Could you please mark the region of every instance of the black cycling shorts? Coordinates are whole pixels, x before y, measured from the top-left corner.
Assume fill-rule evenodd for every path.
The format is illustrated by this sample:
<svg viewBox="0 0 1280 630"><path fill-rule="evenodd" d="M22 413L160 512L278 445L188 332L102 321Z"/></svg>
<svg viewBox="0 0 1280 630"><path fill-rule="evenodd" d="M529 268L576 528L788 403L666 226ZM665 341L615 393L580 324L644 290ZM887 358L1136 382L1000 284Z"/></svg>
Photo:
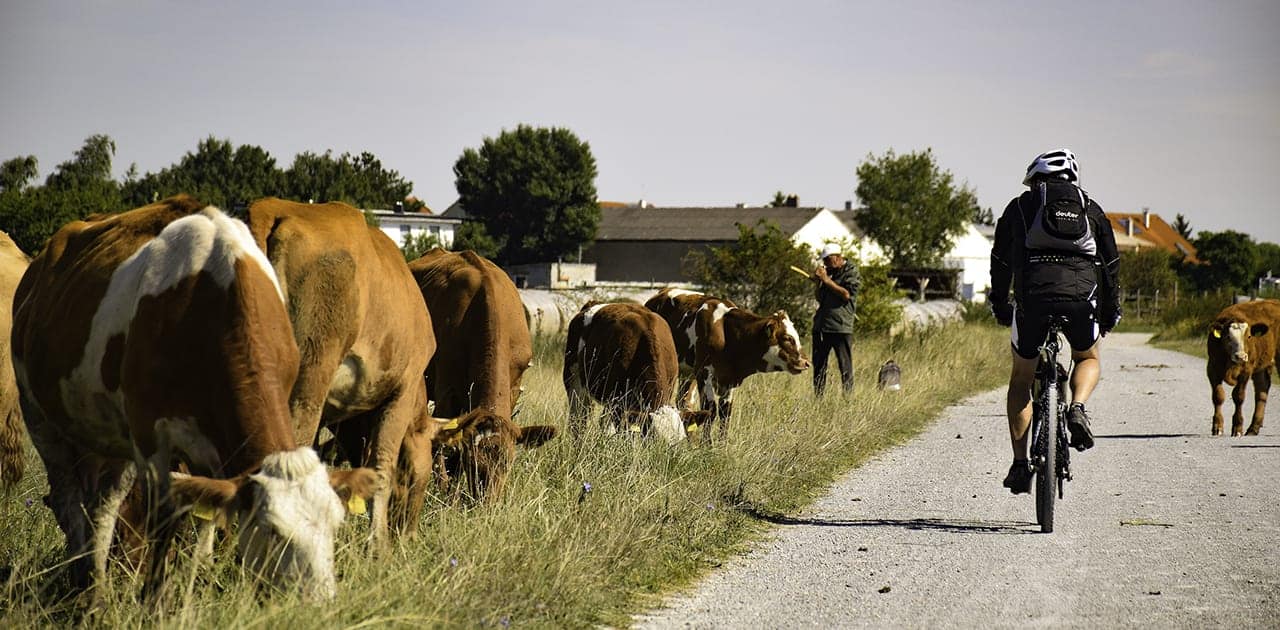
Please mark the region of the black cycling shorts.
<svg viewBox="0 0 1280 630"><path fill-rule="evenodd" d="M1072 350L1079 352L1087 350L1097 342L1100 330L1097 321L1097 310L1095 301L1085 301L1030 303L1024 306L1020 304L1016 306L1012 327L1011 342L1015 352L1024 359L1033 359L1038 357L1040 347L1047 337L1050 317L1056 315L1065 316L1069 322L1063 331Z"/></svg>

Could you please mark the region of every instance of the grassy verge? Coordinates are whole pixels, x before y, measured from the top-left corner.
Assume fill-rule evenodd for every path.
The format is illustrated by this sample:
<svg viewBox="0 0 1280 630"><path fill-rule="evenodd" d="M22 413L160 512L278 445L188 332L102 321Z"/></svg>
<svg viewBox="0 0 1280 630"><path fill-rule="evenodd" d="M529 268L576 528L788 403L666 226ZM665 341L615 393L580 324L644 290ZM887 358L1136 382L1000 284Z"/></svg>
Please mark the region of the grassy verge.
<svg viewBox="0 0 1280 630"><path fill-rule="evenodd" d="M159 615L136 604L128 571L113 569L118 584L93 619L80 619L73 605L57 603L55 594L64 590L58 572L50 570L61 556L61 535L39 498L46 490L41 472L31 472L15 494L5 498L0 529L0 566L12 567L9 578L0 587L0 625L11 627L86 624L116 627L343 627L351 626L576 627L629 624L630 614L657 603L661 595L687 584L759 538L766 526L752 513L791 513L806 505L840 474L887 447L915 436L946 406L974 392L998 386L1008 372L1007 329L971 323L918 333L892 347L885 340L856 343L856 395L813 399L809 376L755 375L735 394L735 415L728 439L712 447L668 446L590 434L578 440L559 438L518 458L506 495L492 504L469 508L430 503L417 536L372 559L359 541L366 524L346 527L338 554L339 594L336 602L312 606L284 596L258 598L223 545L214 566L192 572L190 562L180 561L174 575L178 592ZM540 343L519 420L524 423L563 423L565 406L557 344ZM874 386L878 365L891 356L903 367L903 391L879 393Z"/></svg>

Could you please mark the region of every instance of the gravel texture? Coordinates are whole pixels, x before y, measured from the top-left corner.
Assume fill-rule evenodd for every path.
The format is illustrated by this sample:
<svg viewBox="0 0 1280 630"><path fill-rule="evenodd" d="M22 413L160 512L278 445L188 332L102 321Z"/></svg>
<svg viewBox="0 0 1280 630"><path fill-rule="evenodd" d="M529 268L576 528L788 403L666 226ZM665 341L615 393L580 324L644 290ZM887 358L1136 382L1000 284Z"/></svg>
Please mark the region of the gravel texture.
<svg viewBox="0 0 1280 630"><path fill-rule="evenodd" d="M1072 455L1074 477L1057 507L1056 532L1043 535L1035 524L1033 495L1012 496L1000 485L1011 458L1004 415L1004 389L980 394L946 410L934 425L914 441L886 452L842 478L806 512L780 520L773 538L658 609L634 620L641 628L940 627L1189 627L1280 627L1280 423L1273 409L1260 437L1209 437L1211 406L1202 360L1145 345L1146 334L1113 334L1104 340L1103 378L1089 405L1097 444L1092 450ZM1250 389L1245 422L1253 407Z"/></svg>

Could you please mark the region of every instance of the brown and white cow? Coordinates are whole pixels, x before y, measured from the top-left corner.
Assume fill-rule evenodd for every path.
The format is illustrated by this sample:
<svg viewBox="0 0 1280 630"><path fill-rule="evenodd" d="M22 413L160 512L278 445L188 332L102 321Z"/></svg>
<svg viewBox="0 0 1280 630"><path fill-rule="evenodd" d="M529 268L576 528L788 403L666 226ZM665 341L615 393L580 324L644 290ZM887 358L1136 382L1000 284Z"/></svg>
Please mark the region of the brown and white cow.
<svg viewBox="0 0 1280 630"><path fill-rule="evenodd" d="M1252 421L1245 434L1257 436L1262 426L1271 380L1271 372L1280 360L1280 300L1258 300L1232 305L1220 312L1209 330L1207 341L1207 359L1206 371L1211 386L1214 409L1211 431L1212 435L1221 435L1223 428L1223 417L1221 407L1225 399L1222 383L1231 384L1234 409L1232 420L1232 436L1241 436L1243 425L1242 407L1248 383L1252 380L1255 394Z"/></svg>
<svg viewBox="0 0 1280 630"><path fill-rule="evenodd" d="M556 427L543 425L522 427L512 421L524 373L532 364L532 343L520 295L507 274L490 261L471 251L454 253L437 248L409 264L431 318L438 345L426 371L428 394L435 405L434 415L445 419L468 415L438 432L434 445L446 476L454 478L465 473L471 497L497 496L502 491L517 445L535 447L556 436ZM486 412L468 414L476 409Z"/></svg>
<svg viewBox="0 0 1280 630"><path fill-rule="evenodd" d="M435 349L435 339L422 297L397 245L378 228L369 226L361 212L343 203L308 204L268 198L253 202L248 211L248 222L253 238L266 255L279 278L300 355L299 375L288 400L298 444L313 445L322 426L328 427L352 462L376 469L381 483L373 501L371 530L375 541L383 541L389 526L411 534L416 529L417 511L430 479L430 458L402 452L401 445L412 426L429 441L438 425L419 421L429 416L423 373ZM411 494L389 514L393 482Z"/></svg>
<svg viewBox="0 0 1280 630"><path fill-rule="evenodd" d="M372 475L365 470L331 476L312 448L297 448L286 402L297 373L298 355L275 275L244 224L186 197L176 197L129 212L69 223L56 233L25 274L15 296L13 355L26 426L46 468L50 490L47 501L64 533L73 582L81 588L99 582L105 571L108 549L122 499L138 479L141 485L149 548L144 593L155 594L163 582L163 563L176 526L175 517L198 500L204 508L239 519L239 552L250 569L278 588L299 588L308 597L334 596L333 536L345 513L339 491L352 475ZM194 474L171 481L169 473L180 460Z"/></svg>
<svg viewBox="0 0 1280 630"><path fill-rule="evenodd" d="M24 471L23 450L23 439L25 435L15 378L13 371L10 348L13 297L22 276L29 264L29 259L5 232L0 231L0 488L7 490L13 487L22 477Z"/></svg>
<svg viewBox="0 0 1280 630"><path fill-rule="evenodd" d="M725 435L732 410L732 391L752 374L779 371L798 374L809 368L810 363L803 353L797 331L785 311L780 310L768 317L758 316L726 300L687 290L665 288L646 302L646 307L661 316L670 325L680 361L687 374L681 383L679 397L683 404L693 381L698 385L702 409L713 413L712 422L718 421L720 436Z"/></svg>
<svg viewBox="0 0 1280 630"><path fill-rule="evenodd" d="M679 367L670 328L661 317L641 305L628 303L601 304L593 301L585 304L569 324L564 359L563 378L569 405L569 431L580 436L586 427L592 398L604 405L607 430L627 431L635 426L643 435L655 434L670 443L685 439L685 425L706 419L696 417L697 412L683 414L672 405L672 397L679 374Z"/></svg>

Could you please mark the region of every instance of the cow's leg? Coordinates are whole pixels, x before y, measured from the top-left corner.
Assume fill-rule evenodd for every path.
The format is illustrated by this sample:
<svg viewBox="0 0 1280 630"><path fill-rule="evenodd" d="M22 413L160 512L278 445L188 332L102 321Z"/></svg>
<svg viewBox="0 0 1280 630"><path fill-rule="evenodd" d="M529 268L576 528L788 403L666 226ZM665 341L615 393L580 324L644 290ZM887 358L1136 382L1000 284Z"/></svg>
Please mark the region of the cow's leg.
<svg viewBox="0 0 1280 630"><path fill-rule="evenodd" d="M718 403L717 393L712 370L705 366L698 369L696 373L696 379L698 384L702 409L710 411L711 415L704 436L709 444L712 440L712 425L717 425L721 419L720 410Z"/></svg>
<svg viewBox="0 0 1280 630"><path fill-rule="evenodd" d="M393 500L391 520L392 527L408 536L415 535L428 488L433 479L433 440L437 428L434 420L425 418L407 431L398 457L397 478L393 491Z"/></svg>
<svg viewBox="0 0 1280 630"><path fill-rule="evenodd" d="M96 474L92 463L76 444L67 439L46 420L41 410L23 397L21 402L28 433L42 461L47 474L49 493L44 498L64 536L66 557L73 589L84 590L93 585L92 578L91 538L92 524L86 508Z"/></svg>
<svg viewBox="0 0 1280 630"><path fill-rule="evenodd" d="M165 584L166 561L177 527L174 506L170 497L170 480L167 445L162 444L159 452L149 458L135 457L141 487L146 526L147 549L145 555L145 577L142 594L144 600L158 604Z"/></svg>
<svg viewBox="0 0 1280 630"><path fill-rule="evenodd" d="M1271 384L1270 367L1255 371L1252 379L1255 393L1255 405L1251 422L1245 435L1258 435L1263 425L1264 414Z"/></svg>
<svg viewBox="0 0 1280 630"><path fill-rule="evenodd" d="M1239 436L1243 433L1243 413L1242 408L1249 379L1242 376L1238 380L1232 391L1232 400L1234 404L1234 410L1232 418L1232 437Z"/></svg>
<svg viewBox="0 0 1280 630"><path fill-rule="evenodd" d="M425 386L420 375L408 374L401 381L408 384L380 408L369 413L375 414L373 430L370 437L371 452L370 465L378 475L379 483L374 495L371 516L371 538L375 545L382 546L386 541L389 525L389 505L392 485L396 479L401 447L410 428L419 417L426 414L426 401ZM429 466L429 457L415 468L415 475L430 475L421 471L421 465ZM410 527L417 523L404 523ZM421 479L414 479L415 484Z"/></svg>
<svg viewBox="0 0 1280 630"><path fill-rule="evenodd" d="M356 291L355 273L357 265L346 252L325 254L288 278L290 318L299 352L299 372L290 396L290 408L297 446L312 446L319 430L324 404L332 386L356 382L364 366L345 363L346 351L354 342L356 333L351 320L331 315L337 313L358 313L359 297ZM277 252L286 252L289 248L280 248ZM309 311L304 305L313 305ZM272 260L278 267L280 261Z"/></svg>
<svg viewBox="0 0 1280 630"><path fill-rule="evenodd" d="M110 548L123 502L133 488L136 480L136 465L131 462L122 465L112 465L104 466L100 482L104 492L100 493L101 500L94 509L93 518L93 548L94 581L100 583L105 579Z"/></svg>
<svg viewBox="0 0 1280 630"><path fill-rule="evenodd" d="M568 427L571 435L581 436L586 427L590 411L590 396L584 382L581 363L575 359L565 366L563 379L568 401Z"/></svg>
<svg viewBox="0 0 1280 630"><path fill-rule="evenodd" d="M732 410L733 388L725 388L719 393L716 414L719 418L719 436L722 440L727 437L727 430Z"/></svg>
<svg viewBox="0 0 1280 630"><path fill-rule="evenodd" d="M1223 419L1222 406L1225 401L1225 391L1222 385L1221 381L1211 382L1211 396L1214 408L1213 416L1211 426L1211 435L1217 436L1222 434L1224 417Z"/></svg>

